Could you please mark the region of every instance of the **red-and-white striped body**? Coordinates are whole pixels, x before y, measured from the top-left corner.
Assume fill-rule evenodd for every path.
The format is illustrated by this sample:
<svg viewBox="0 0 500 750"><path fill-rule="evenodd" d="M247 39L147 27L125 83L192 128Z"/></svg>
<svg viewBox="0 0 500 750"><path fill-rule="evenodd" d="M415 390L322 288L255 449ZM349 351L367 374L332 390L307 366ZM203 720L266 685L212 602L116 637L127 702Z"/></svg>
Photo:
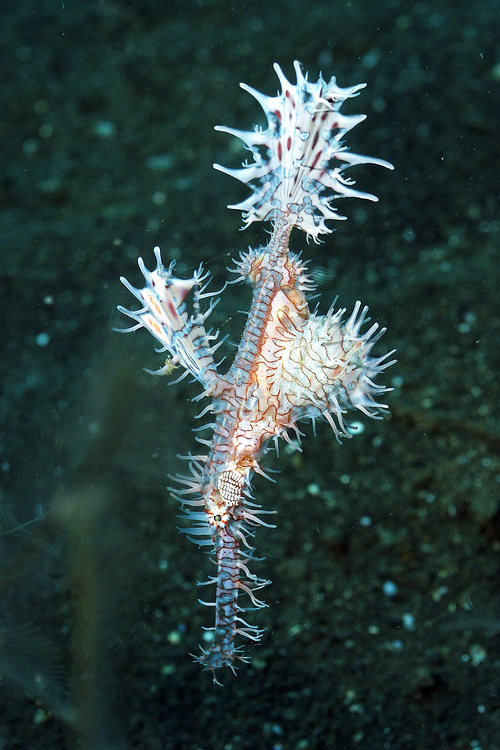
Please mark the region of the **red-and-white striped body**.
<svg viewBox="0 0 500 750"><path fill-rule="evenodd" d="M212 641L197 659L211 671L245 659L236 641L239 634L257 642L262 632L242 618L238 594L245 593L251 600L242 610L265 606L254 593L268 583L248 571L253 550L248 541L256 525L266 525L262 518L266 512L253 502L250 485L253 472L265 474L258 463L270 439L282 437L290 442L289 429L300 439L297 421L326 417L338 438L351 436L342 416L349 408L377 418L387 405L377 403L374 397L388 389L374 383L374 378L392 363L386 357L372 358L369 351L384 331L375 324L361 333L368 312L358 302L347 321L342 309L319 316L310 312L306 295L313 287L299 258L288 251L289 236L295 225L314 238L329 231L324 218L340 218L329 205L335 196L356 196L376 200L372 195L356 192L342 174L342 169L361 162L391 166L386 162L346 152L339 138L364 117L343 115L338 110L343 100L361 88L339 89L334 81L309 83L296 63L297 85L291 85L277 67L282 87L281 96L271 98L252 91L268 115L268 130L249 133L220 128L241 138L253 152L256 161L240 170L220 169L251 185L253 195L237 207L245 211L245 222L270 219L274 225L269 245L242 255L233 271L253 285L253 301L234 362L225 375L219 373L213 358L215 336L207 334L203 325L215 302L202 314L199 302L214 295L205 292L201 267L191 280L177 280L169 269L163 267L159 250L155 249L158 265L151 273L139 262L147 283L143 290L124 283L144 305L139 311L121 310L137 321L131 330L145 326L172 356L161 372L180 364L201 383L211 403L201 414L212 413L213 439L199 441L207 446L207 455L189 456L191 475L177 477L184 488L176 491L190 524L184 531L195 542L216 552L217 574L207 581L216 587L215 602L203 602L216 609ZM189 317L184 299L194 288L194 313ZM343 166L328 167L332 159L342 160ZM262 147L267 147L267 157L262 158Z"/></svg>

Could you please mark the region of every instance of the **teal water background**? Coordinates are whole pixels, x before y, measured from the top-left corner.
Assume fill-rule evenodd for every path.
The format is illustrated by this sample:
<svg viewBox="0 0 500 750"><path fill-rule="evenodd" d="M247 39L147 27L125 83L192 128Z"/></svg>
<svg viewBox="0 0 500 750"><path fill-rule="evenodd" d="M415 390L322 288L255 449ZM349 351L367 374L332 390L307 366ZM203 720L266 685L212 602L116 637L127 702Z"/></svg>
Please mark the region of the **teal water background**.
<svg viewBox="0 0 500 750"><path fill-rule="evenodd" d="M0 478L0 746L6 750L72 747L211 750L339 748L495 750L500 747L498 555L500 544L498 497L498 131L500 65L497 2L438 2L218 2L22 0L0 10L0 285L1 323ZM265 228L256 224L241 234L239 214L224 207L245 197L245 187L212 169L213 162L237 166L243 154L235 140L213 130L217 123L244 129L264 122L258 104L237 86L241 80L270 95L277 91L274 61L292 78L296 58L311 77L336 75L339 85L369 84L345 110L369 115L347 138L353 151L391 160L395 172L360 166L353 174L359 187L379 195L379 204L343 200L347 219L319 246L296 234L291 247L309 259L324 312L335 297L349 309L358 298L370 306L372 317L388 327L382 348L397 348L398 363L389 370L391 416L383 422L364 420L364 432L340 447L326 424L305 433L303 453L268 454L266 464L281 471L275 485L256 479L256 498L276 515L277 528L256 533L259 575L273 580L264 595L269 607L255 616L267 632L261 645L249 650L254 661L216 687L191 659L212 613L199 605L196 583L212 572L209 558L177 533L177 507L167 491L167 474L187 470L175 455L197 450L193 434L196 386L172 386L143 372L163 364L145 332L121 337L110 328L123 325L114 306L131 302L118 277L139 283L138 254L152 267L154 244L187 275L203 261L220 287L232 256L266 241ZM236 344L251 297L244 287L230 287L212 316L213 323Z"/></svg>

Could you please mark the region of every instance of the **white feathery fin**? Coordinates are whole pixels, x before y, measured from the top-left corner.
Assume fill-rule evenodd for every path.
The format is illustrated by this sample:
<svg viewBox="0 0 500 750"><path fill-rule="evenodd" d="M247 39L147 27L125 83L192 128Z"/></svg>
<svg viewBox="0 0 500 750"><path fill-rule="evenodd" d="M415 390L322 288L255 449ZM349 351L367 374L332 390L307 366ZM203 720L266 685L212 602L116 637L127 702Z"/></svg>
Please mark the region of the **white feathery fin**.
<svg viewBox="0 0 500 750"><path fill-rule="evenodd" d="M342 141L344 134L365 119L365 115L345 115L340 112L341 105L347 99L357 95L366 83L344 88L337 87L335 76L327 84L320 75L316 83L309 82L302 72L299 62L294 61L297 82L294 86L287 80L278 64L273 65L281 85L281 93L274 97L269 97L244 84L240 86L255 97L266 114L268 125L266 130L256 127L254 131L242 131L220 126L214 129L238 137L252 153L254 161L237 170L214 164L214 168L248 184L252 191L251 195L239 204L227 206L242 211L245 226L255 221L271 221L282 218L301 229L317 242L319 234L331 233L324 220L347 218L338 214L332 205L332 201L341 197L356 197L376 201L375 195L353 189L354 181L344 175L345 169L358 164L373 164L393 169L390 163L381 159L355 154L347 151Z"/></svg>
<svg viewBox="0 0 500 750"><path fill-rule="evenodd" d="M200 266L192 278L184 280L174 277L172 273L174 262L166 269L163 265L159 247L154 248L157 265L153 271L149 271L140 257L138 263L147 285L141 289L133 287L124 277L120 279L125 286L144 306L136 311L119 306L118 310L138 322L129 331L142 327L146 328L162 345L158 351L170 353L171 359L156 373L161 374L171 373L178 364L186 368L181 378L190 373L206 388L218 376L213 357L213 348L209 343L217 337L206 333L204 322L217 302L212 300L204 313L199 312L199 299L214 296L210 293L203 293L204 287L200 289L201 284L207 277ZM184 300L194 287L194 315L189 315Z"/></svg>

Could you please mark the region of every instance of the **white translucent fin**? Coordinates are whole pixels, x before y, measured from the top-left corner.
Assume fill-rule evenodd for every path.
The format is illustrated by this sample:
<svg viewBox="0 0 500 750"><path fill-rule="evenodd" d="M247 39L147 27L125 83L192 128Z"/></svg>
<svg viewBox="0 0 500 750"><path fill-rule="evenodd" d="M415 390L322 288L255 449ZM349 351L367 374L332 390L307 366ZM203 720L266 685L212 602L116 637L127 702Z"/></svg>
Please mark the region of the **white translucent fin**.
<svg viewBox="0 0 500 750"><path fill-rule="evenodd" d="M145 327L162 345L161 351L169 352L171 359L157 373L162 374L173 372L178 364L187 370L181 377L189 373L206 387L218 375L213 357L213 347L208 343L216 337L206 335L204 322L217 302L212 299L206 312L201 313L199 309L199 300L210 295L205 294L199 288L205 278L201 266L191 279L183 280L172 275L173 264L167 269L163 266L159 247L154 248L158 266L152 271L148 271L140 257L138 263L147 285L141 289L134 288L123 276L121 280L126 287L144 306L136 312L119 306L118 310L136 321L138 325L126 330L132 331L141 326ZM184 300L193 288L195 288L194 315L189 315Z"/></svg>
<svg viewBox="0 0 500 750"><path fill-rule="evenodd" d="M344 101L358 94L365 84L344 88L337 87L335 76L327 84L321 76L316 83L309 82L302 72L299 62L294 61L297 84L291 84L285 77L279 65L273 65L281 84L281 93L274 97L269 97L244 84L240 86L255 97L266 114L268 125L266 130L245 131L219 126L215 129L238 137L252 153L254 161L238 169L230 169L214 163L214 168L248 184L252 191L251 195L240 203L228 207L242 211L245 225L258 221L276 220L283 217L317 241L318 235L331 232L324 221L330 219L345 219L332 207L332 201L340 197L356 197L376 201L375 195L353 189L354 181L344 175L345 169L358 164L373 164L393 169L392 165L385 160L351 153L343 146L342 139L349 130L365 119L365 115L344 115L339 111Z"/></svg>

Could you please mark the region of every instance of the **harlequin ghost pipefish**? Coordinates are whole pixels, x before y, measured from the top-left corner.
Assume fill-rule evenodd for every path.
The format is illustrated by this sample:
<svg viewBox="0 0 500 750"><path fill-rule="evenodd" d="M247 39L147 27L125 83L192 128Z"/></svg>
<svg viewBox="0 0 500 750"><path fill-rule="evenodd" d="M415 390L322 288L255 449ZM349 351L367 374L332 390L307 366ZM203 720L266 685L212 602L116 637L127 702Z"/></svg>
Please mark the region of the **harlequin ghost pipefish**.
<svg viewBox="0 0 500 750"><path fill-rule="evenodd" d="M219 293L207 291L208 276L200 266L189 280L174 277L174 262L165 268L158 246L154 249L157 265L151 272L140 258L138 264L147 284L139 290L122 277L121 281L143 306L139 310L118 309L136 322L128 331L146 328L160 343L169 358L157 373L170 373L176 365L185 369L180 379L190 374L204 389L195 399L211 399L199 416L211 415L212 441L197 438L206 448L204 455L187 455L190 475L175 477L182 488L174 491L190 525L182 530L192 541L214 553L217 571L206 583L215 585L215 601L202 601L216 612L210 643L195 659L212 672L227 665L234 671L238 661L250 661L237 641L240 635L257 643L264 632L246 620L246 611L266 606L255 594L269 583L249 571L255 552L249 541L257 526L271 526L263 520L268 512L254 502L250 484L253 472L267 476L258 461L279 437L291 443L290 431L300 443L299 421L326 418L338 440L352 436L343 416L351 409L377 419L389 407L375 399L390 389L376 383L376 377L394 362L387 360L393 352L374 358L369 353L385 331L376 322L366 329L368 309L357 302L347 318L345 309L330 308L323 316L309 309L307 293L315 288L300 257L289 250L290 233L295 226L315 241L332 231L325 221L344 219L334 208L335 199L352 196L376 202L376 196L356 190L346 170L361 163L393 168L387 161L350 152L343 144L344 135L366 117L362 115L344 115L340 110L344 101L358 94L365 84L340 89L335 80L310 82L295 61L296 85L289 83L278 64L274 65L282 91L272 98L241 84L260 104L267 118L267 127L246 131L218 126L216 130L238 137L254 158L239 169L213 166L248 185L252 194L233 208L242 211L245 226L257 221L271 222L272 232L268 245L242 253L231 270L238 281L249 280L254 295L235 358L225 375L219 372L213 356L223 340L205 326ZM192 292L192 312L188 311L186 299ZM241 606L240 594L248 598Z"/></svg>

